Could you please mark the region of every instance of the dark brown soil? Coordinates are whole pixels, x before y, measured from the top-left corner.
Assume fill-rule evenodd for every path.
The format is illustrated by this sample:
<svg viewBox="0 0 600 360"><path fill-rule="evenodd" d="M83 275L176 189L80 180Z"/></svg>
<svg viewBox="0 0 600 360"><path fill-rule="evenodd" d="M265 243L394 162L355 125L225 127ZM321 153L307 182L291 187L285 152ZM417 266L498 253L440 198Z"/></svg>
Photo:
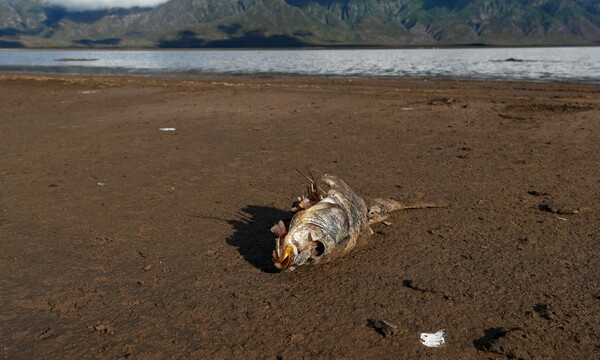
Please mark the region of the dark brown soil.
<svg viewBox="0 0 600 360"><path fill-rule="evenodd" d="M0 354L6 359L164 358L241 359L409 359L600 358L600 85L406 79L216 78L185 79L52 77L0 74ZM399 212L341 261L277 274L270 261L275 239L268 229L287 214L289 206L306 184L295 170L307 166L315 173L338 174L366 199L389 196L443 203L450 207ZM447 329L447 345L428 349L419 343L420 332L434 332ZM377 324L395 324L384 332Z"/></svg>

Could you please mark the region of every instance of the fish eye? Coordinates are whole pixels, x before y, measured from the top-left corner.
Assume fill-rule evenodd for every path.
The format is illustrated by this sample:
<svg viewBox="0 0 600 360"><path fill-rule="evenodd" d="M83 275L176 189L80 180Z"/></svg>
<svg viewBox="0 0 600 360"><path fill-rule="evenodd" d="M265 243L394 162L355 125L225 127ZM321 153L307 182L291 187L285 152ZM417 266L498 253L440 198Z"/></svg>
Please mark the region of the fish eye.
<svg viewBox="0 0 600 360"><path fill-rule="evenodd" d="M317 256L321 256L324 252L325 251L325 247L323 243L319 241L315 241L316 245L315 249L316 255Z"/></svg>

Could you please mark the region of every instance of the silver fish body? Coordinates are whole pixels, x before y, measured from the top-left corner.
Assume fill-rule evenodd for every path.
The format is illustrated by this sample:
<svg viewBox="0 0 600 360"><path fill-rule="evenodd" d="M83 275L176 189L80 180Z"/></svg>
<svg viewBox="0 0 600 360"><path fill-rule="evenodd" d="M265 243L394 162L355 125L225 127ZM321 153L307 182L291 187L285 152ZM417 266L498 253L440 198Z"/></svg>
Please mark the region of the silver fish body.
<svg viewBox="0 0 600 360"><path fill-rule="evenodd" d="M326 197L309 207L296 213L289 224L289 229L281 223L273 227L272 231L279 236L273 256L274 265L281 270L292 270L298 266L311 263L322 263L341 256L351 250L356 244L358 239L369 227L368 210L364 200L354 193L350 187L341 179L333 175L324 175L323 180L330 187Z"/></svg>

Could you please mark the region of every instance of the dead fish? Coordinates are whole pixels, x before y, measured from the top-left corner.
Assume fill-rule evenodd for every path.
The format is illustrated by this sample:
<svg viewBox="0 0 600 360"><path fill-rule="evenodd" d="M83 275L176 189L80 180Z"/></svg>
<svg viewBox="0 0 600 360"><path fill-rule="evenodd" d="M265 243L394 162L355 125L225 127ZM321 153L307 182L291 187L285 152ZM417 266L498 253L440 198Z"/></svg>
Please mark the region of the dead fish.
<svg viewBox="0 0 600 360"><path fill-rule="evenodd" d="M309 264L319 264L342 256L354 248L360 236L367 237L373 233L370 226L386 219L389 212L402 209L415 208L436 207L432 204L405 205L395 200L375 199L376 204L369 209L363 199L354 193L350 186L337 176L331 175L325 175L321 178L330 188L326 195L319 189L315 180L311 178L307 196L300 197L292 206L292 210L295 214L290 222L280 221L270 229L277 236L276 243L276 248L273 252L273 263L277 269L292 271L298 266Z"/></svg>
<svg viewBox="0 0 600 360"><path fill-rule="evenodd" d="M324 175L323 180L331 187L324 199L313 181L313 189L308 197L299 199L297 206L298 211L287 226L282 220L270 230L278 236L273 257L274 264L279 270L291 269L309 262L314 263L319 263L342 255L354 247L358 238L367 228L367 208L364 200L357 196L345 182L333 175Z"/></svg>

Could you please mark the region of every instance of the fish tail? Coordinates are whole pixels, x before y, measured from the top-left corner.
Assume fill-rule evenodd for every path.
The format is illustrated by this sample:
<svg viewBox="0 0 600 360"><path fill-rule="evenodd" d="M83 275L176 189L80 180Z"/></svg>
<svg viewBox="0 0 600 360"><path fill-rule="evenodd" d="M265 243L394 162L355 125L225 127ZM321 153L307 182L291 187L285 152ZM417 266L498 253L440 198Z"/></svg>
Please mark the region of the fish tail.
<svg viewBox="0 0 600 360"><path fill-rule="evenodd" d="M431 203L421 202L407 204L391 198L389 199L384 199L378 198L373 200L376 204L369 208L368 213L369 225L371 225L384 221L389 215L392 212L400 210L417 209L433 208L446 207L443 205L439 205Z"/></svg>

